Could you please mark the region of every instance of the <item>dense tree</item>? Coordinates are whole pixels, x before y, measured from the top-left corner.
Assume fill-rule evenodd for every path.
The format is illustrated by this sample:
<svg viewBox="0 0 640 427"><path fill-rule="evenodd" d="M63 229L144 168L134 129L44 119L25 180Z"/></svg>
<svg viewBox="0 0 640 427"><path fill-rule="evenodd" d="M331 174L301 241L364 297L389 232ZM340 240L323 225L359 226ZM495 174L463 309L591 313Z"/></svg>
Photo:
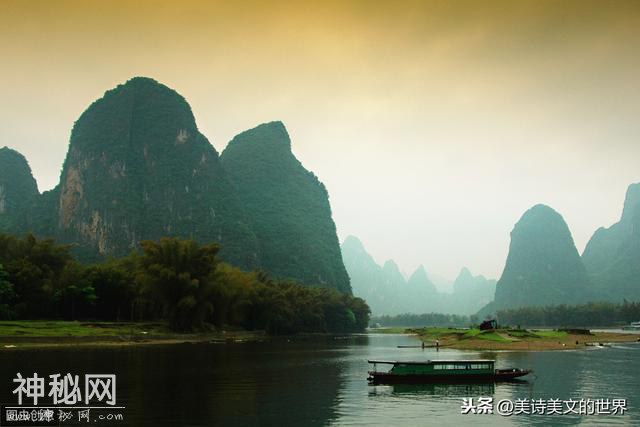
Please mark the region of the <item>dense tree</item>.
<svg viewBox="0 0 640 427"><path fill-rule="evenodd" d="M141 260L141 268L137 275L137 280L142 284L144 291L161 302L163 318L167 319L172 327L179 330L188 330L194 327L200 328L213 312L213 307L211 299L217 261L216 256L219 251L219 245L212 245L200 246L194 241L185 241L175 238L163 238L160 242L148 241L141 242L143 253Z"/></svg>
<svg viewBox="0 0 640 427"><path fill-rule="evenodd" d="M6 320L7 319L11 319L15 316L15 312L13 310L13 305L15 301L16 294L15 293L13 284L8 281L8 274L0 263L0 319Z"/></svg>
<svg viewBox="0 0 640 427"><path fill-rule="evenodd" d="M15 286L16 300L14 308L17 317L26 318L48 317L53 315L55 302L54 295L63 285L63 273L68 264L72 261L68 246L57 245L51 240L37 240L32 234L23 239L18 239L11 236L0 235L0 263L3 263L9 275L10 281Z"/></svg>
<svg viewBox="0 0 640 427"><path fill-rule="evenodd" d="M271 334L285 334L301 332L360 332L368 325L370 310L364 300L324 287L304 286L294 282L274 279L262 271L246 272L218 260L219 245L201 245L193 241L174 238L141 242L142 252L98 264L82 265L70 255L68 246L57 245L51 240L38 240L30 235L23 239L0 235L0 264L7 267L0 269L0 318L51 318L85 320L160 320L168 322L173 329L182 331L197 330L210 327L224 328L228 326L264 330Z"/></svg>
<svg viewBox="0 0 640 427"><path fill-rule="evenodd" d="M87 267L84 272L84 280L92 286L95 291L96 299L94 309L94 314L96 318L113 321L128 320L132 321L135 320L135 306L138 301L138 288L135 284L135 275L132 269L128 269L124 262L110 261L106 263L94 265Z"/></svg>

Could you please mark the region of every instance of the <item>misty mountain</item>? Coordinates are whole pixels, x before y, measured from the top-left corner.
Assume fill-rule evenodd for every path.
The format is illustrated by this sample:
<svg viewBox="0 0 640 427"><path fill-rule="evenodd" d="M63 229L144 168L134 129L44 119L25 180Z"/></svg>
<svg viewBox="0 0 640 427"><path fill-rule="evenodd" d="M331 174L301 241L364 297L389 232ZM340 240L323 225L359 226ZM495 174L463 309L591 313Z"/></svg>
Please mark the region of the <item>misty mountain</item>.
<svg viewBox="0 0 640 427"><path fill-rule="evenodd" d="M582 256L583 261L589 275L594 283L601 298L613 301L620 302L624 299L636 301L640 299L640 183L636 183L629 186L625 198L621 220L608 228L601 227L594 234L586 246Z"/></svg>
<svg viewBox="0 0 640 427"><path fill-rule="evenodd" d="M422 292L426 292L428 294L433 294L437 293L435 285L431 281L422 263L410 277L407 282L409 289L418 289Z"/></svg>
<svg viewBox="0 0 640 427"><path fill-rule="evenodd" d="M220 158L234 185L241 202L248 214L249 224L257 238L260 255L260 267L279 277L292 278L307 283L329 285L347 293L351 292L348 275L343 263L335 225L333 221L327 190L315 175L304 167L291 151L291 142L285 126L280 122L270 122L239 134L228 145Z"/></svg>
<svg viewBox="0 0 640 427"><path fill-rule="evenodd" d="M387 288L395 292L399 292L403 289L405 289L407 284L406 280L404 276L401 272L398 266L394 260L387 260L384 264L382 268L384 280Z"/></svg>
<svg viewBox="0 0 640 427"><path fill-rule="evenodd" d="M30 206L34 201L38 194L37 183L33 177L31 169L27 161L23 155L7 147L0 148L0 229L12 232L19 232L26 227L28 213Z"/></svg>
<svg viewBox="0 0 640 427"><path fill-rule="evenodd" d="M536 306L566 304L575 304L589 300L592 292L590 281L581 260L568 227L561 215L546 205L536 205L524 213L511 232L511 241L504 271L496 286L494 310L527 306Z"/></svg>
<svg viewBox="0 0 640 427"><path fill-rule="evenodd" d="M289 136L281 122L269 123L238 135L225 151L224 165L215 149L198 129L189 104L175 91L149 78L137 77L107 92L84 111L74 125L59 184L52 190L39 195L26 160L19 154L6 148L0 151L0 232L22 233L30 231L42 237L53 237L64 243L71 243L76 254L85 261L127 254L138 247L140 241L170 236L193 239L203 243L218 242L222 245L221 258L245 269L261 269L277 277L295 279L304 283L322 285L350 293L349 280L342 261L326 190L317 178L303 167L291 153Z"/></svg>
<svg viewBox="0 0 640 427"><path fill-rule="evenodd" d="M495 281L488 280L481 276L473 276L465 267L456 281L458 289L451 293L438 292L425 267L421 264L407 281L393 260L388 260L382 267L377 264L358 238L349 235L342 244L342 252L345 265L350 277L354 295L364 298L371 308L374 315L394 315L406 313L420 314L434 312L457 314L472 314L494 298Z"/></svg>
<svg viewBox="0 0 640 427"><path fill-rule="evenodd" d="M431 282L423 265L420 265L411 275L407 281L405 286L400 290L399 297L401 302L401 306L405 309L405 312L416 313L430 312L436 310L439 305L440 295L437 293L435 285Z"/></svg>
<svg viewBox="0 0 640 427"><path fill-rule="evenodd" d="M453 293L453 282L450 280L436 273L430 272L428 276L430 280L435 286L438 292L445 293Z"/></svg>
<svg viewBox="0 0 640 427"><path fill-rule="evenodd" d="M358 296L366 300L374 313L378 313L386 307L395 312L397 303L395 296L398 288L398 283L394 280L388 280L386 277L389 270L393 270L392 265L387 266L387 273L382 269L366 251L360 240L353 236L350 236L346 238L341 247L342 255L345 267L349 275L353 295ZM400 275L401 282L404 282L404 278Z"/></svg>
<svg viewBox="0 0 640 427"><path fill-rule="evenodd" d="M465 314L474 314L480 309L492 301L494 298L496 286L496 280L486 278L482 275L475 276L464 266L460 272L453 285L453 297L450 303L452 313Z"/></svg>

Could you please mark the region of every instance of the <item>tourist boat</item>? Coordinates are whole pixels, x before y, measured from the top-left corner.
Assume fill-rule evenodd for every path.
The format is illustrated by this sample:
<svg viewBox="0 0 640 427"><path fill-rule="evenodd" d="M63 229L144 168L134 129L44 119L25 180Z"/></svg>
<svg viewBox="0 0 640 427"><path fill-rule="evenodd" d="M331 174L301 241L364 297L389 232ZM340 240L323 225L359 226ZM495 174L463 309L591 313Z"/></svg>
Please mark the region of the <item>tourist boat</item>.
<svg viewBox="0 0 640 427"><path fill-rule="evenodd" d="M368 372L368 380L374 384L422 383L443 382L484 382L507 381L529 374L532 370L515 368L507 369L495 369L495 360L490 360L480 359L476 360L439 360L417 361L399 361L369 360L368 362L373 365L373 370ZM392 365L391 369L387 371L377 371L377 364Z"/></svg>
<svg viewBox="0 0 640 427"><path fill-rule="evenodd" d="M629 323L631 324L622 328L624 329L627 330L640 330L640 321L636 322Z"/></svg>

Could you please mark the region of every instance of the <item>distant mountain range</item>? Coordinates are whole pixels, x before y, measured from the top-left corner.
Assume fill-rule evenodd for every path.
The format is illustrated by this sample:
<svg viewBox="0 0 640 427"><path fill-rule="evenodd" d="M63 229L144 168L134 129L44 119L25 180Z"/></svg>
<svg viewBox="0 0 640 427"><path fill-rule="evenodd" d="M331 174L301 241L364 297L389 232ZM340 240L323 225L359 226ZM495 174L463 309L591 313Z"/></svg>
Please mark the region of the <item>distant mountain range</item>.
<svg viewBox="0 0 640 427"><path fill-rule="evenodd" d="M244 269L262 269L277 277L293 279L304 283L332 287L350 293L349 279L343 264L326 189L316 176L304 168L291 151L291 142L283 124L279 122L268 123L236 136L221 157L197 127L189 103L175 91L149 78L137 77L105 93L86 110L75 123L58 185L52 190L40 194L26 159L17 152L6 147L0 150L0 232L19 234L30 232L74 245L74 252L84 260L97 260L107 256L122 256L137 248L141 240L175 236L206 242L220 242L222 258Z"/></svg>
<svg viewBox="0 0 640 427"><path fill-rule="evenodd" d="M480 276L474 276L464 267L455 280L452 293L439 292L422 265L406 280L393 260L389 260L381 267L374 261L357 238L350 236L342 244L343 260L350 276L354 294L367 300L374 315L435 312L455 314L477 314L483 317L493 315L501 310L532 306L571 305L602 301L621 303L625 301L640 301L640 183L629 185L620 221L608 228L599 228L590 240L581 257L577 250L567 224L559 213L546 205L537 205L526 211L513 228L509 250L503 273L497 283Z"/></svg>
<svg viewBox="0 0 640 427"><path fill-rule="evenodd" d="M205 242L218 242L222 245L221 258L244 269L261 269L279 278L287 278L308 284L330 287L365 298L376 315L436 312L464 314L487 314L503 309L535 305L574 304L591 301L640 301L640 182L628 188L620 221L608 228L598 228L580 257L569 229L561 215L548 206L538 205L526 211L514 226L504 271L498 282L473 275L464 267L447 293L448 282L431 274L421 265L407 280L392 259L380 267L355 237L348 237L340 248L326 188L313 173L305 169L292 152L288 132L281 122L265 123L234 137L220 156L197 127L191 108L185 99L175 91L151 79L138 76L107 92L87 108L74 124L58 185L52 190L40 193L25 156L7 147L0 149L0 232L23 234L27 232L72 244L76 256L88 262L127 254L138 247L140 240L174 236Z"/></svg>
<svg viewBox="0 0 640 427"><path fill-rule="evenodd" d="M608 228L599 228L589 241L582 255L579 255L568 227L561 215L548 206L536 205L525 213L513 228L506 266L496 286L495 300L480 311L479 315L487 315L502 310L527 306L574 305L587 302L604 301L619 303L640 300L640 183L629 185L620 221Z"/></svg>
<svg viewBox="0 0 640 427"><path fill-rule="evenodd" d="M496 281L479 276L474 276L464 267L452 286L453 293L446 293L437 290L433 280L421 264L407 281L393 260L389 260L382 266L378 265L372 257L365 249L361 241L353 236L348 236L342 244L342 254L345 265L349 274L354 295L364 298L368 303L374 315L394 315L406 313L414 313L419 314L431 312L458 314L473 314L493 299Z"/></svg>

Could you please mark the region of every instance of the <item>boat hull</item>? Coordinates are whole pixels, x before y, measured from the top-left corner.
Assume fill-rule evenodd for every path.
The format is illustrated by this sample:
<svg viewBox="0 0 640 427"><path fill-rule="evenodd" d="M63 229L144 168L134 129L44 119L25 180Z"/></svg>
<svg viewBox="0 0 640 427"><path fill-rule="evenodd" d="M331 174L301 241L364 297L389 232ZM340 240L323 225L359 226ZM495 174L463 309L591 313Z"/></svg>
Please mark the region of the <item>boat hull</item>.
<svg viewBox="0 0 640 427"><path fill-rule="evenodd" d="M532 370L526 370L518 369L510 370L498 370L493 373L484 374L460 374L450 375L442 374L438 375L410 374L400 375L388 372L369 372L369 381L374 384L413 384L436 383L469 383L488 382L509 381L529 374Z"/></svg>

